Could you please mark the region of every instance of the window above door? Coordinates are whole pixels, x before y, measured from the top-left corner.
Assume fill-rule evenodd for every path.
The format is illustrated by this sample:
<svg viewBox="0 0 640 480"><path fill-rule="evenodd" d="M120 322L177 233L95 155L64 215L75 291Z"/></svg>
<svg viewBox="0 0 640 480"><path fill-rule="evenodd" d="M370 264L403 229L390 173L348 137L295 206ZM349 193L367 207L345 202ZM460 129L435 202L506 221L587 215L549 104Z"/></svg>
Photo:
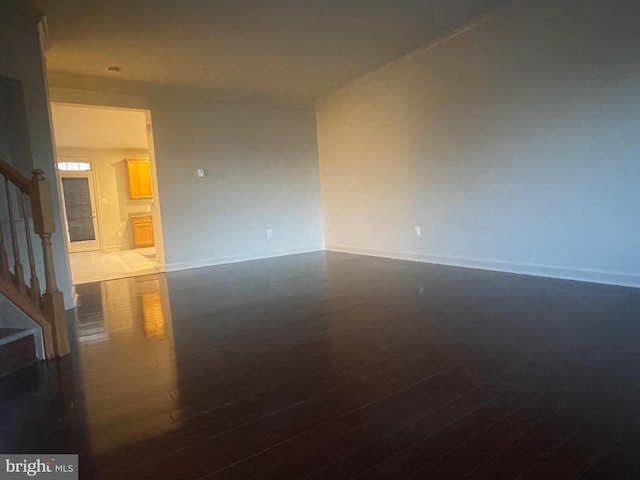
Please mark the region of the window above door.
<svg viewBox="0 0 640 480"><path fill-rule="evenodd" d="M66 161L64 162L58 162L57 167L58 165L58 170L63 171L91 171L91 166L90 162L70 162Z"/></svg>

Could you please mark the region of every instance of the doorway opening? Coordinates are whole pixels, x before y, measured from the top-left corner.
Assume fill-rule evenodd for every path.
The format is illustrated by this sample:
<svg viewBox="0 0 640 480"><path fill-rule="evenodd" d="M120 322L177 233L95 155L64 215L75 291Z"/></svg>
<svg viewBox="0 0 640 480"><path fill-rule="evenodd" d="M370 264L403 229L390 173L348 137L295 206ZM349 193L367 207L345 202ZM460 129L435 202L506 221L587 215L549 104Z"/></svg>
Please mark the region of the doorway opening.
<svg viewBox="0 0 640 480"><path fill-rule="evenodd" d="M74 285L127 277L164 272L164 252L162 239L161 218L150 116L150 111L56 103L52 103L51 110L57 157L57 173L65 234L69 253L69 261Z"/></svg>

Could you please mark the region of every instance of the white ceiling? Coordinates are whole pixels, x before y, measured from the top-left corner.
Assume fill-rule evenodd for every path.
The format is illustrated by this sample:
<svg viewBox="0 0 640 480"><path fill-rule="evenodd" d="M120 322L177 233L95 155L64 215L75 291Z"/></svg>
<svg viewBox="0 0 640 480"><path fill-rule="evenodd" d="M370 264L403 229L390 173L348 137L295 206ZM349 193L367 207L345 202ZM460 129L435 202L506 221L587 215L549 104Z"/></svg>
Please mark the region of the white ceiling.
<svg viewBox="0 0 640 480"><path fill-rule="evenodd" d="M57 147L93 148L112 149L148 149L145 112L139 111L73 106L58 104L51 104L52 120L55 139Z"/></svg>
<svg viewBox="0 0 640 480"><path fill-rule="evenodd" d="M28 0L47 15L52 47L47 53L48 70L56 72L70 72L94 76L108 76L107 67L113 64L122 67L119 79L171 85L184 85L242 93L279 96L300 100L312 100L433 40L486 11L503 0Z"/></svg>

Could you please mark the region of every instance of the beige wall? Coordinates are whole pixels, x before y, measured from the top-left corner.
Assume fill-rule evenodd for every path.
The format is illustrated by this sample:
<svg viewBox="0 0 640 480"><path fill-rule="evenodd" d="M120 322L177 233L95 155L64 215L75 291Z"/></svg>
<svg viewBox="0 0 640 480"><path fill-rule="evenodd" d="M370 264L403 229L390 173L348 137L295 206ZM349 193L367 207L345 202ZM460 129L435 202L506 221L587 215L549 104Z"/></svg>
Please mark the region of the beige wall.
<svg viewBox="0 0 640 480"><path fill-rule="evenodd" d="M463 34L418 51L326 97L317 103L318 135L326 247L332 249L456 265L640 286L640 230L637 219L637 206L640 202L640 134L640 87L640 28L640 3L628 1L543 0L510 2ZM416 236L415 227L420 225L422 236Z"/></svg>
<svg viewBox="0 0 640 480"><path fill-rule="evenodd" d="M100 229L101 244L103 250L124 250L134 248L130 216L135 215L150 215L153 211L153 204L151 200L131 199L129 193L127 158L149 158L149 150L141 149L99 149L77 148L58 148L58 161L91 161L95 188L96 204Z"/></svg>

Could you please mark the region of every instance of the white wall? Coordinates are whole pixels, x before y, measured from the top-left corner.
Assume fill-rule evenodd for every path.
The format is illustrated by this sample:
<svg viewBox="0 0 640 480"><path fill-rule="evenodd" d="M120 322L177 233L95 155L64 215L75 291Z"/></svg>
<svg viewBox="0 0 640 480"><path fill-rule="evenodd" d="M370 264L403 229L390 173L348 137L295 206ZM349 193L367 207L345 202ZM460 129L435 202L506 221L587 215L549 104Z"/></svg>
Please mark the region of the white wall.
<svg viewBox="0 0 640 480"><path fill-rule="evenodd" d="M323 239L315 119L313 106L275 105L256 99L220 98L212 93L122 83L67 75L51 75L51 101L107 106L150 109L152 118L160 207L162 214L166 269L171 270L323 249ZM204 167L207 176L198 179L195 171ZM266 238L266 228L273 228L273 238Z"/></svg>
<svg viewBox="0 0 640 480"><path fill-rule="evenodd" d="M80 107L71 105L53 104L51 109L56 145L58 147L69 147L99 149L119 149L123 148L136 149L147 149L148 144L146 127L147 123L145 112L136 110L109 109L90 107Z"/></svg>
<svg viewBox="0 0 640 480"><path fill-rule="evenodd" d="M168 269L305 251L322 249L322 234L315 117L312 109L294 109L254 105L212 104L203 109L199 101L182 101L177 104L171 101L152 111L159 186L162 202L163 221L172 226L165 228L165 256ZM196 168L205 168L205 178L196 178ZM273 238L266 238L266 228L273 228Z"/></svg>
<svg viewBox="0 0 640 480"><path fill-rule="evenodd" d="M55 179L54 153L51 134L46 82L36 27L34 23L23 18L6 5L0 3L1 14L0 19L0 74L20 80L22 85L34 167L44 170L46 177L51 180L54 199L54 213L57 226L61 225L60 206L57 200L57 187ZM63 234L60 229L52 236L54 261L59 289L64 293L66 308L73 308L71 280ZM28 271L25 249L23 245L22 254L23 264ZM36 243L35 254L41 258L41 248ZM39 277L44 288L44 275L40 271ZM26 174L25 168L20 169Z"/></svg>
<svg viewBox="0 0 640 480"><path fill-rule="evenodd" d="M627 0L612 2L596 0L549 0L510 3L462 34L408 56L317 102L318 134L326 247L331 249L457 265L640 286L640 223L637 211L640 204L640 3ZM421 225L422 237L415 236L414 225Z"/></svg>

